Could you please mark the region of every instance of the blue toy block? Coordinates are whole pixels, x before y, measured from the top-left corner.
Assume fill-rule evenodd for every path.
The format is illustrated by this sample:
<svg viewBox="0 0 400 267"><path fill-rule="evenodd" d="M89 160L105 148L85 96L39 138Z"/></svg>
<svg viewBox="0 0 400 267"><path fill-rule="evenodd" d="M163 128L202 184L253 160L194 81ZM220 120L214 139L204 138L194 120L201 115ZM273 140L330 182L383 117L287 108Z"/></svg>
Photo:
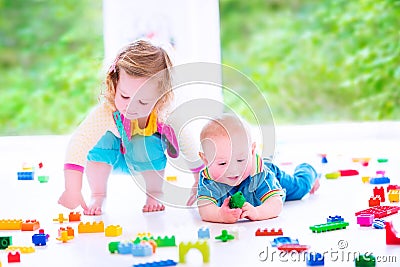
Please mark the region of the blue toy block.
<svg viewBox="0 0 400 267"><path fill-rule="evenodd" d="M131 252L133 256L143 257L146 256L151 256L152 254L152 249L151 245L147 244L135 244L132 246L132 250Z"/></svg>
<svg viewBox="0 0 400 267"><path fill-rule="evenodd" d="M343 222L344 220L341 216L337 215L335 216L329 216L327 219L327 223L334 222Z"/></svg>
<svg viewBox="0 0 400 267"><path fill-rule="evenodd" d="M390 183L390 179L387 177L372 177L374 178L370 178L370 184L386 184Z"/></svg>
<svg viewBox="0 0 400 267"><path fill-rule="evenodd" d="M131 242L120 242L118 245L118 253L121 254L131 254L132 252L133 243Z"/></svg>
<svg viewBox="0 0 400 267"><path fill-rule="evenodd" d="M12 237L10 236L0 236L0 250L6 249L8 246L12 245Z"/></svg>
<svg viewBox="0 0 400 267"><path fill-rule="evenodd" d="M17 172L18 180L34 180L34 172Z"/></svg>
<svg viewBox="0 0 400 267"><path fill-rule="evenodd" d="M307 253L306 260L307 267L308 266L324 266L324 256L322 254L318 253Z"/></svg>
<svg viewBox="0 0 400 267"><path fill-rule="evenodd" d="M177 264L178 263L174 261L169 259L170 260L165 260L161 261L146 263L136 264L131 267L155 267L172 266L176 266Z"/></svg>
<svg viewBox="0 0 400 267"><path fill-rule="evenodd" d="M199 229L198 232L198 239L210 239L210 232L209 228L203 227Z"/></svg>
<svg viewBox="0 0 400 267"><path fill-rule="evenodd" d="M326 157L322 157L321 163L325 164L329 162L328 161Z"/></svg>
<svg viewBox="0 0 400 267"><path fill-rule="evenodd" d="M374 219L373 222L373 227L376 229L385 229L385 220L381 219Z"/></svg>
<svg viewBox="0 0 400 267"><path fill-rule="evenodd" d="M271 241L272 248L273 247L277 247L281 245L288 244L299 244L299 243L298 239L293 239L289 237L278 237Z"/></svg>
<svg viewBox="0 0 400 267"><path fill-rule="evenodd" d="M46 242L48 241L48 235L44 234L34 234L32 237L32 243L36 244L34 245L37 246L46 246Z"/></svg>

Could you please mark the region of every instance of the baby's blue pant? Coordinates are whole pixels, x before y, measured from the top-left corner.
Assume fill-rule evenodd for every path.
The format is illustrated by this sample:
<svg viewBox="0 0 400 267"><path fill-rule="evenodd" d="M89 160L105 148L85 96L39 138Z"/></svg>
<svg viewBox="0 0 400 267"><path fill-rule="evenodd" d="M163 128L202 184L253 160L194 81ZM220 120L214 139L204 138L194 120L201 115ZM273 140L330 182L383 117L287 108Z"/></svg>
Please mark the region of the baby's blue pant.
<svg viewBox="0 0 400 267"><path fill-rule="evenodd" d="M301 164L296 167L293 175L290 175L281 170L275 165L271 163L267 163L273 174L274 172L282 187L282 188L286 190L286 201L299 200L304 197L308 193L309 193L315 181L318 177L317 173L314 168L310 165L306 163Z"/></svg>

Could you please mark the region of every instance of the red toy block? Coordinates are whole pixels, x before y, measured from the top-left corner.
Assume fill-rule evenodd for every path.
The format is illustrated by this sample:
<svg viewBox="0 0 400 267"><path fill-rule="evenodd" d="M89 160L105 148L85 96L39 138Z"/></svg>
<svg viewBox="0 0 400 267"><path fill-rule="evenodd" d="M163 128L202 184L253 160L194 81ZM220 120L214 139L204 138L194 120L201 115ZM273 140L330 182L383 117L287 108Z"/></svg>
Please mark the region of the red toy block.
<svg viewBox="0 0 400 267"><path fill-rule="evenodd" d="M392 222L387 222L385 223L386 237L386 244L389 245L400 245L400 237L397 236L397 232L393 227L393 226Z"/></svg>
<svg viewBox="0 0 400 267"><path fill-rule="evenodd" d="M40 223L38 221L34 220L27 220L24 222L22 222L21 227L21 231L34 231L40 228Z"/></svg>
<svg viewBox="0 0 400 267"><path fill-rule="evenodd" d="M300 252L298 253L305 251L309 249L309 246L305 245L295 244L284 244L279 246L278 245L277 249L280 250L288 252L295 251Z"/></svg>
<svg viewBox="0 0 400 267"><path fill-rule="evenodd" d="M259 228L258 228L255 233L255 236L278 236L283 235L283 232L281 228L280 228L277 230L276 231L273 227L271 230L266 229L262 230Z"/></svg>
<svg viewBox="0 0 400 267"><path fill-rule="evenodd" d="M81 221L81 214L78 212L70 212L69 217L69 222L77 221Z"/></svg>
<svg viewBox="0 0 400 267"><path fill-rule="evenodd" d="M347 170L339 170L340 174L340 176L352 176L357 175L360 173L356 170L349 169Z"/></svg>
<svg viewBox="0 0 400 267"><path fill-rule="evenodd" d="M400 207L396 206L377 206L364 210L360 211L355 213L356 216L362 214L373 214L374 216L374 218L381 218L394 214L398 213L398 212L400 209Z"/></svg>
<svg viewBox="0 0 400 267"><path fill-rule="evenodd" d="M391 190L400 190L400 185L388 185L387 188L387 192L389 192Z"/></svg>
<svg viewBox="0 0 400 267"><path fill-rule="evenodd" d="M385 202L385 192L383 187L382 186L378 188L376 185L373 190L373 194L375 198L375 196L380 196L380 198L381 202Z"/></svg>
<svg viewBox="0 0 400 267"><path fill-rule="evenodd" d="M380 206L381 200L380 201L380 196L373 196L375 197L370 197L369 202L369 207Z"/></svg>
<svg viewBox="0 0 400 267"><path fill-rule="evenodd" d="M8 263L11 263L20 262L20 252L18 251L10 251L8 254Z"/></svg>

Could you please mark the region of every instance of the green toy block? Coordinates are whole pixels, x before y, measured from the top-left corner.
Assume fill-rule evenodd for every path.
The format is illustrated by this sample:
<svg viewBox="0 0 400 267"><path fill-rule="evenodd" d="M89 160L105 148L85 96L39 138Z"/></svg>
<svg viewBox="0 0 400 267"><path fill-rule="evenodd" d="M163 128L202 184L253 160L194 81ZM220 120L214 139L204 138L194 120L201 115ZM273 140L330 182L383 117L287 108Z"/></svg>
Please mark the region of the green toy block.
<svg viewBox="0 0 400 267"><path fill-rule="evenodd" d="M227 230L222 230L222 234L219 236L215 237L215 239L220 240L223 242L227 242L229 240L233 240L234 238L234 236L229 234Z"/></svg>
<svg viewBox="0 0 400 267"><path fill-rule="evenodd" d="M376 258L372 255L362 254L364 255L359 255L355 260L355 266L358 267L375 267L376 265Z"/></svg>
<svg viewBox="0 0 400 267"><path fill-rule="evenodd" d="M3 236L1 237L0 235L0 250L4 250L5 249L9 246L12 245L12 237L10 236Z"/></svg>
<svg viewBox="0 0 400 267"><path fill-rule="evenodd" d="M339 172L331 172L333 173L329 173L325 174L325 177L328 179L336 179L340 177L341 175L341 173Z"/></svg>
<svg viewBox="0 0 400 267"><path fill-rule="evenodd" d="M244 197L242 192L240 190L233 195L232 196L229 203L229 207L232 209L237 208L242 208L242 207L246 201L245 197Z"/></svg>
<svg viewBox="0 0 400 267"><path fill-rule="evenodd" d="M111 254L112 253L118 252L118 247L120 243L119 241L115 242L111 242L108 244L108 248Z"/></svg>
<svg viewBox="0 0 400 267"><path fill-rule="evenodd" d="M210 254L210 249L208 243L205 241L197 241L196 243L192 243L192 242L185 243L181 242L179 245L179 263L185 263L186 261L185 257L189 250L193 249L194 248L201 252L201 253L203 257L203 261L204 263L208 263L209 262Z"/></svg>
<svg viewBox="0 0 400 267"><path fill-rule="evenodd" d="M379 163L384 163L388 162L388 159L386 158L378 158L377 161Z"/></svg>
<svg viewBox="0 0 400 267"><path fill-rule="evenodd" d="M43 176L45 175L41 176L38 176L38 181L41 183L47 183L49 180L49 176Z"/></svg>
<svg viewBox="0 0 400 267"><path fill-rule="evenodd" d="M169 238L166 236L163 238L162 238L159 236L154 240L156 243L158 247L169 247L176 246L175 240L175 236L174 235Z"/></svg>
<svg viewBox="0 0 400 267"><path fill-rule="evenodd" d="M319 233L324 232L337 230L344 229L350 224L347 222L339 221L341 222L330 222L328 223L311 226L310 227L311 231L315 233Z"/></svg>

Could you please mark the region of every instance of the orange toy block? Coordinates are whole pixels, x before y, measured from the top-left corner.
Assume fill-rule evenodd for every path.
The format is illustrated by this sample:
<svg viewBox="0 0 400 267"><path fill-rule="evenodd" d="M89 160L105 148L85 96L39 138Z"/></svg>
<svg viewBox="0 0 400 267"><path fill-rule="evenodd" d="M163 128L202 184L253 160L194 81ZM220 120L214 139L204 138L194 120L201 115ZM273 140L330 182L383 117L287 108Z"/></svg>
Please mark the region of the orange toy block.
<svg viewBox="0 0 400 267"><path fill-rule="evenodd" d="M258 236L276 236L283 235L283 232L281 228L280 228L277 230L276 231L273 227L271 230L266 229L262 230L259 228L258 230L257 228L255 235Z"/></svg>
<svg viewBox="0 0 400 267"><path fill-rule="evenodd" d="M40 228L40 223L38 221L34 220L27 220L24 222L22 222L21 226L21 230L24 231L34 231Z"/></svg>
<svg viewBox="0 0 400 267"><path fill-rule="evenodd" d="M109 225L111 226L107 226L105 230L105 236L110 237L114 237L122 235L122 227L119 225Z"/></svg>
<svg viewBox="0 0 400 267"><path fill-rule="evenodd" d="M8 246L6 250L7 251L16 251L16 250L20 251L20 253L24 254L28 253L32 253L35 252L35 248L31 246L29 247L13 246Z"/></svg>
<svg viewBox="0 0 400 267"><path fill-rule="evenodd" d="M380 206L381 201L380 196L376 196L374 197L370 197L369 202L369 207Z"/></svg>
<svg viewBox="0 0 400 267"><path fill-rule="evenodd" d="M21 230L22 219L18 219L10 220L2 219L1 221L0 219L0 230Z"/></svg>
<svg viewBox="0 0 400 267"><path fill-rule="evenodd" d="M74 236L74 229L71 227L69 226L65 228L64 227L60 227L60 229L58 231L58 235L61 236L61 232L63 231L67 231L68 236Z"/></svg>
<svg viewBox="0 0 400 267"><path fill-rule="evenodd" d="M96 222L90 223L91 222L82 223L84 222L79 223L78 228L78 233L97 233L104 232L104 222L102 221L98 222Z"/></svg>
<svg viewBox="0 0 400 267"><path fill-rule="evenodd" d="M390 190L388 194L388 198L391 203L395 202L399 202L400 200L400 190Z"/></svg>
<svg viewBox="0 0 400 267"><path fill-rule="evenodd" d="M61 235L55 239L57 239L58 240L63 242L61 243L67 243L68 241L73 239L75 237L73 236L69 236L67 231L61 231Z"/></svg>
<svg viewBox="0 0 400 267"><path fill-rule="evenodd" d="M157 243L153 240L151 239L147 241L142 241L139 243L144 244L148 244L152 247L152 251L153 255L155 253L157 248Z"/></svg>
<svg viewBox="0 0 400 267"><path fill-rule="evenodd" d="M70 222L77 221L81 221L81 214L78 212L70 212L69 216L69 220Z"/></svg>
<svg viewBox="0 0 400 267"><path fill-rule="evenodd" d="M65 216L61 213L59 213L58 216L59 217L52 220L56 222L63 223L64 221L68 222L68 219L63 217Z"/></svg>

